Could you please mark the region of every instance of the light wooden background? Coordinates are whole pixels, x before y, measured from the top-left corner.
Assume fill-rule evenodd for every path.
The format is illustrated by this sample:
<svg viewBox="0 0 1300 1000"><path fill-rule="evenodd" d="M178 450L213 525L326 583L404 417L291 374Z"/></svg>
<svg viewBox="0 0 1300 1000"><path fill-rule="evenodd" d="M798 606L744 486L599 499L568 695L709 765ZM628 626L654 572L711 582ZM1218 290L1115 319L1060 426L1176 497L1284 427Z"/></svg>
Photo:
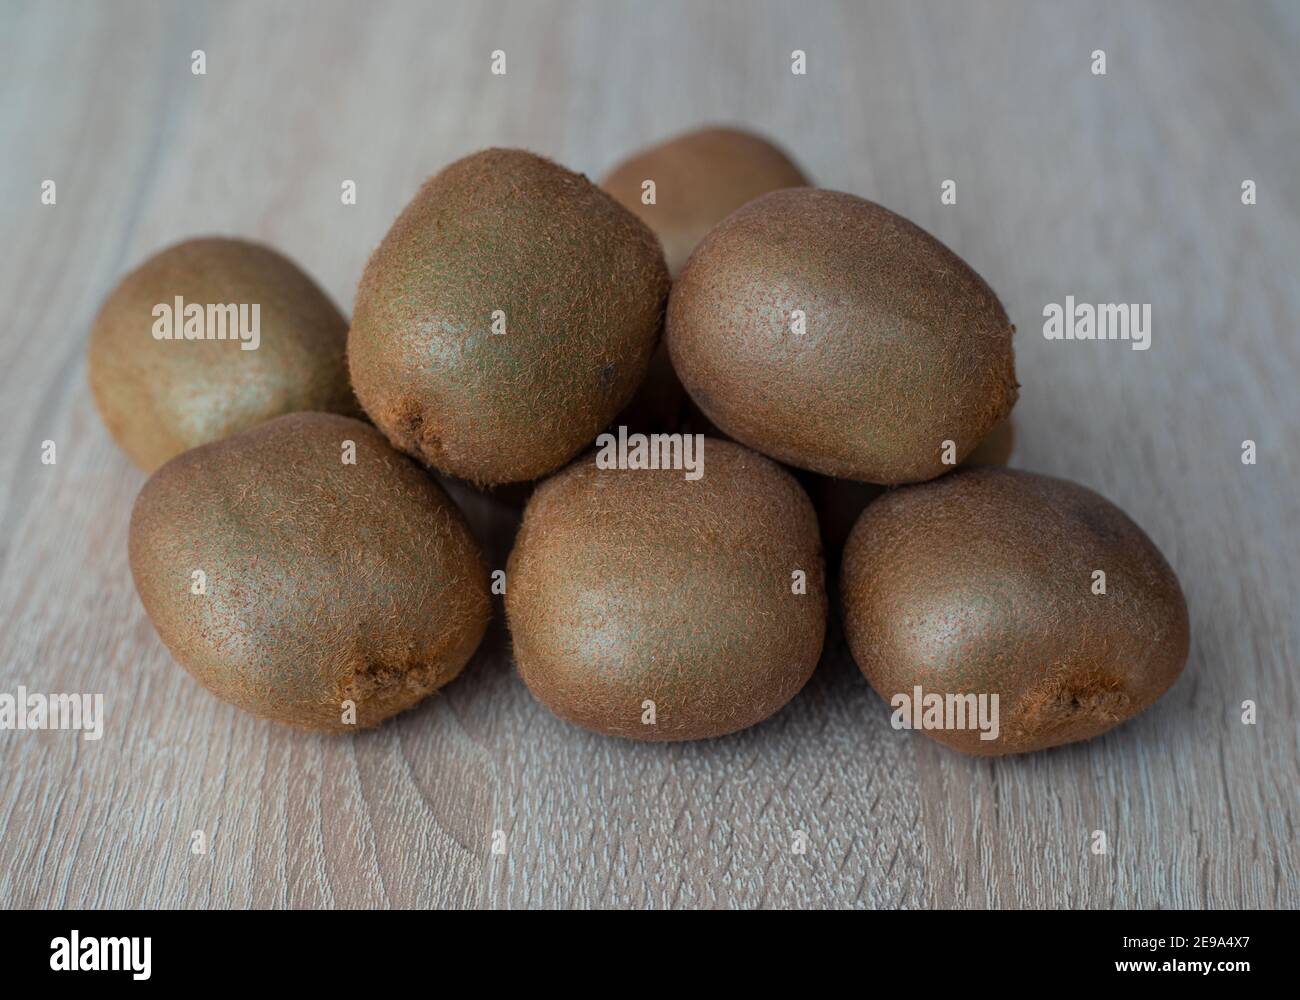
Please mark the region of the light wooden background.
<svg viewBox="0 0 1300 1000"><path fill-rule="evenodd" d="M0 733L0 905L17 906L1293 907L1297 905L1299 467L1300 8L1293 3L708 3L330 4L4 3L0 6L0 388L0 691L105 692L108 731L97 744L68 733ZM889 708L866 687L833 624L826 657L808 688L770 722L731 738L691 745L635 745L585 734L549 716L514 676L500 619L465 676L418 710L357 739L313 738L254 720L212 699L170 660L137 603L126 562L126 523L142 478L108 440L88 396L84 356L89 320L118 275L160 246L190 234L221 232L263 239L291 254L347 309L366 257L422 179L452 159L490 144L531 147L595 177L636 146L697 123L745 122L784 142L821 185L856 192L902 212L946 241L992 283L1018 327L1019 443L1012 464L1080 480L1115 500L1149 531L1181 576L1193 621L1192 657L1182 681L1147 715L1094 742L1018 759L971 761L888 725ZM1044 341L1041 309L1065 298L1153 304L1154 348ZM505 564L511 515L477 503L470 513L496 567ZM57 180L57 207L38 204L43 179ZM358 182L360 204L340 205L342 179ZM507 76L489 75L491 50L507 51ZM958 205L939 204L942 180L958 181ZM1259 725L1239 723L1243 700L1259 703ZM206 857L189 853L192 830L211 837ZM789 73L793 48L807 51L808 75ZM57 466L40 464L42 440L58 442ZM189 73L194 48L207 51L207 76ZM1092 50L1106 50L1107 76L1090 74ZM1106 831L1109 854L1089 852L1091 831ZM1258 183L1258 205L1241 204L1242 180ZM1245 438L1258 442L1258 465L1239 460ZM492 831L504 831L505 854L491 854ZM798 830L810 838L806 855L790 850Z"/></svg>

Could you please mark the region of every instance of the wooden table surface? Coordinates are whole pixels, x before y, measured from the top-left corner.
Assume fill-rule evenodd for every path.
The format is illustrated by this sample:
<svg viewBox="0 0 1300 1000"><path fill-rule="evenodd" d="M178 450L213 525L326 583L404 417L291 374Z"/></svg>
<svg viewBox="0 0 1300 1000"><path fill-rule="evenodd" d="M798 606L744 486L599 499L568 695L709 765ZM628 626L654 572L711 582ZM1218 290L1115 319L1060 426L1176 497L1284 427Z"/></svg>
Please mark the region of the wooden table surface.
<svg viewBox="0 0 1300 1000"><path fill-rule="evenodd" d="M1300 742L1296 673L1300 595L1300 337L1300 7L1293 3L993 3L46 4L3 2L0 41L0 384L3 401L0 512L0 691L104 692L107 720L98 743L67 732L0 732L0 905L19 907L607 906L1296 907ZM129 510L143 479L108 438L88 395L85 356L89 320L116 278L151 252L186 235L219 232L266 240L299 261L347 309L367 255L423 178L454 158L488 145L526 146L596 177L636 146L707 121L745 123L783 142L819 184L877 199L938 235L989 280L1018 326L1019 439L1012 465L1078 480L1116 501L1147 529L1181 577L1192 617L1192 657L1180 682L1147 714L1092 742L1015 759L970 760L888 724L889 709L862 680L833 621L823 662L804 692L769 722L729 738L689 745L637 745L586 734L548 715L514 675L501 615L465 675L416 710L357 738L312 737L252 719L208 696L168 655L136 601L125 554ZM1080 301L1151 303L1153 347L1045 340L1042 308L1070 294ZM468 511L494 566L504 566L514 522L509 512L475 500ZM342 180L357 181L358 205L340 204ZM791 50L807 52L807 75L790 73ZM489 73L494 49L507 52L506 76ZM207 75L190 73L192 50L206 51ZM940 204L940 185L956 180L957 204ZM40 204L43 180L56 181L57 204ZM1242 702L1258 704L1258 724L1242 724ZM1257 464L1242 464L1243 440L1257 442ZM1242 181L1255 181L1258 204L1242 204ZM43 441L57 442L57 464L41 463ZM209 838L206 855L190 851L194 830ZM1106 51L1106 75L1091 72L1096 49ZM1108 852L1091 852L1095 830L1106 832Z"/></svg>

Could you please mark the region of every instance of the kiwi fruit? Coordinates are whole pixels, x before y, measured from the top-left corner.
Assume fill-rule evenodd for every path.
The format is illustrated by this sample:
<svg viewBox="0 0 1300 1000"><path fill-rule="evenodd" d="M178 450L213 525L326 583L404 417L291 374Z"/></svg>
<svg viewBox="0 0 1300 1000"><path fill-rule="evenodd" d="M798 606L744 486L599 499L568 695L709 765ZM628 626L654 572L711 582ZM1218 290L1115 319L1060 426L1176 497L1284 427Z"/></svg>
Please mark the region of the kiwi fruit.
<svg viewBox="0 0 1300 1000"><path fill-rule="evenodd" d="M130 564L141 602L166 646L183 666L213 694L257 716L306 729L343 732L371 726L412 706L459 674L484 635L489 615L487 569L460 511L433 480L366 423L334 414L304 413L282 416L240 434L185 452L152 474L135 502L129 533ZM350 721L348 701L355 706L355 725Z"/></svg>
<svg viewBox="0 0 1300 1000"><path fill-rule="evenodd" d="M295 263L268 247L238 239L211 237L188 240L158 252L121 280L102 305L91 331L88 362L90 387L108 431L135 464L150 473L180 452L251 428L284 413L309 410L361 415L349 384L346 361L347 321L325 294ZM202 309L205 324L193 321L185 338L186 307ZM239 306L245 307L245 340L233 321ZM256 305L256 339L251 336ZM184 306L175 316L178 296Z"/></svg>
<svg viewBox="0 0 1300 1000"><path fill-rule="evenodd" d="M717 426L738 441L789 464L827 475L885 485L929 480L961 462L1011 410L1017 396L1010 322L994 293L960 258L918 227L878 205L842 192L799 188L772 192L746 204L713 230L692 255L673 288L668 311L667 340L673 366L691 397Z"/></svg>
<svg viewBox="0 0 1300 1000"><path fill-rule="evenodd" d="M793 476L769 460L735 443L705 438L703 476L689 481L681 469L601 469L589 455L539 486L530 501L508 565L506 611L519 673L534 695L557 716L600 733L652 742L717 737L754 725L783 707L809 679L822 652L827 608L822 552L813 508Z"/></svg>
<svg viewBox="0 0 1300 1000"><path fill-rule="evenodd" d="M1118 508L1089 489L1067 481L1005 468L985 467L957 471L934 481L890 491L869 505L853 530L843 556L841 587L845 633L857 664L876 691L889 702L920 687L925 695L998 695L997 738L984 740L977 728L922 730L943 744L972 754L992 755L1027 752L1094 737L1147 708L1176 681L1188 656L1189 630L1186 602L1173 571L1146 534Z"/></svg>
<svg viewBox="0 0 1300 1000"><path fill-rule="evenodd" d="M817 515L829 564L836 563L852 529L866 506L885 491L884 487L852 480L840 479L803 471L798 476L808 493ZM999 422L959 467L1007 464L1014 447L1015 434L1012 417Z"/></svg>
<svg viewBox="0 0 1300 1000"><path fill-rule="evenodd" d="M660 337L670 278L656 237L642 222L584 177L520 149L490 149L456 161L426 183L399 216L368 263L359 286L347 348L352 381L364 410L397 448L444 472L483 486L534 479L558 469L586 447L633 397Z"/></svg>
<svg viewBox="0 0 1300 1000"><path fill-rule="evenodd" d="M806 186L811 182L783 150L756 134L732 128L709 127L682 134L635 154L615 167L602 181L602 187L649 226L660 239L670 272L676 276L700 240L723 219L752 199L777 189ZM646 181L654 182L654 204L644 203Z"/></svg>

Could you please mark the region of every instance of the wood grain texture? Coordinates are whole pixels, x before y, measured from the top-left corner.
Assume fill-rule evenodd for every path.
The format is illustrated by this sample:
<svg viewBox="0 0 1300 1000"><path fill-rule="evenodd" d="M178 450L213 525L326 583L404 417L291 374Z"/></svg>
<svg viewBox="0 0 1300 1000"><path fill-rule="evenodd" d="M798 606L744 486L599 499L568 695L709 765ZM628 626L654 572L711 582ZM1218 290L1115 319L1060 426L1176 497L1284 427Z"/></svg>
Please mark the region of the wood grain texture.
<svg viewBox="0 0 1300 1000"><path fill-rule="evenodd" d="M1294 907L1300 904L1296 831L1300 760L1296 667L1300 641L1300 391L1300 196L1300 17L1292 3L993 3L45 4L4 2L0 48L0 316L0 655L0 691L105 692L107 731L97 744L66 733L0 732L0 904L7 906L439 906ZM107 437L88 396L84 356L90 318L117 277L156 248L190 234L219 232L266 240L299 261L347 309L366 258L422 179L453 158L488 145L524 145L596 177L633 148L699 122L741 122L777 137L820 184L874 198L938 235L991 282L1019 327L1016 466L1069 477L1104 493L1143 525L1178 571L1189 601L1194 647L1184 678L1151 712L1095 741L1018 759L969 760L891 726L833 627L823 663L805 691L771 721L730 738L695 745L634 745L585 734L549 716L514 676L500 617L467 674L421 708L356 739L313 738L251 719L211 698L170 660L135 599L126 559L126 524L141 478ZM1154 347L1048 342L1040 335L1043 305L1065 299L1152 303ZM514 520L510 510L461 494L494 566L504 566ZM57 206L38 203L43 179L58 181ZM488 73L492 49L507 51L507 76ZM358 182L359 204L340 205L342 179ZM808 75L789 73L793 48L808 52ZM207 51L207 76L190 75L192 49ZM940 183L957 180L958 204L940 205ZM1259 703L1259 725L1239 723L1245 699ZM1090 853L1091 831L1107 831L1109 854ZM1257 182L1258 205L1241 205L1240 183ZM190 854L190 833L209 835L209 854ZM1240 462L1245 438L1258 442L1258 465ZM1107 75L1088 71L1096 48L1107 51ZM39 461L45 439L58 443L57 466ZM797 830L808 834L807 854L790 850Z"/></svg>

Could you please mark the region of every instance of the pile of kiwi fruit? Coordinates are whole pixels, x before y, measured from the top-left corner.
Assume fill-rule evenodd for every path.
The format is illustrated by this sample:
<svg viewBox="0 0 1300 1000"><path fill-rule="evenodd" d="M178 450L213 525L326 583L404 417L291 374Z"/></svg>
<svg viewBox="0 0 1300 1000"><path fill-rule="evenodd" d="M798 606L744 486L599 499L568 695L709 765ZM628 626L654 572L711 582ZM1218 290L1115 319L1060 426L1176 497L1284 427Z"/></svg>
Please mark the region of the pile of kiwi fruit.
<svg viewBox="0 0 1300 1000"><path fill-rule="evenodd" d="M545 158L515 149L486 149L450 164L422 185L364 267L350 324L302 269L272 249L238 239L198 238L165 249L125 276L104 302L90 335L89 379L106 427L148 478L136 500L128 534L131 571L143 606L174 658L212 693L254 715L311 731L355 733L419 703L466 668L485 633L500 593L520 678L557 717L600 734L652 742L722 737L769 719L800 692L821 659L831 605L838 604L848 645L867 682L888 702L900 693L997 694L1002 718L997 739L939 727L924 734L968 754L1017 754L1093 737L1144 710L1175 682L1188 655L1188 613L1176 576L1149 538L1118 508L1080 485L1005 467L1014 445L1014 329L995 293L958 255L900 215L855 195L816 188L786 151L747 131L708 127L632 155L598 184ZM514 549L495 573L445 484L524 502ZM698 465L601 461L602 433L646 433L652 451L698 441ZM259 303L260 345L204 334L203 307ZM183 337L157 336L158 308L175 301L201 306Z"/></svg>

